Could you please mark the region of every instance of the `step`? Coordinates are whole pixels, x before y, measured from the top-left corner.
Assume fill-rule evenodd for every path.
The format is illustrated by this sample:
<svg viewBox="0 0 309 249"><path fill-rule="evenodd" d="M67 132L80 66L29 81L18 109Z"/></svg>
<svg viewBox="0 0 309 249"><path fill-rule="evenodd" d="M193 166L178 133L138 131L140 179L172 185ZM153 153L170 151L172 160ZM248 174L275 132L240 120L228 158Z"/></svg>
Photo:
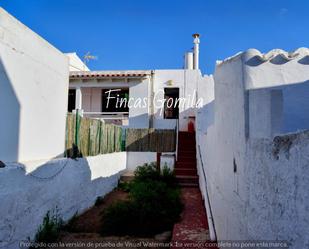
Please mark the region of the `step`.
<svg viewBox="0 0 309 249"><path fill-rule="evenodd" d="M195 148L196 147L196 143L194 142L179 142L178 144L178 148L179 147L189 148L187 147Z"/></svg>
<svg viewBox="0 0 309 249"><path fill-rule="evenodd" d="M185 156L180 156L178 157L176 162L180 163L184 162L185 163L196 163L197 160L196 159L195 155L191 155L193 156L189 156L183 157Z"/></svg>
<svg viewBox="0 0 309 249"><path fill-rule="evenodd" d="M179 186L183 188L198 188L199 186L199 184L197 183L179 183Z"/></svg>
<svg viewBox="0 0 309 249"><path fill-rule="evenodd" d="M178 144L187 144L185 143L191 144L195 144L196 143L195 139L185 139L179 138L178 140Z"/></svg>
<svg viewBox="0 0 309 249"><path fill-rule="evenodd" d="M196 152L196 150L192 148L178 148L178 152L179 154L182 153L187 153L185 152L195 154Z"/></svg>
<svg viewBox="0 0 309 249"><path fill-rule="evenodd" d="M196 153L196 149L195 146L190 146L186 147L182 146L178 146L177 150L179 151L177 152L185 152Z"/></svg>
<svg viewBox="0 0 309 249"><path fill-rule="evenodd" d="M175 175L180 176L180 175L189 176L195 176L197 175L197 171L196 168L175 168Z"/></svg>
<svg viewBox="0 0 309 249"><path fill-rule="evenodd" d="M194 153L192 154L196 153L196 152L195 148L190 147L188 148L178 148L178 153Z"/></svg>
<svg viewBox="0 0 309 249"><path fill-rule="evenodd" d="M175 169L180 168L185 168L196 169L196 161L192 162L177 161L175 165Z"/></svg>
<svg viewBox="0 0 309 249"><path fill-rule="evenodd" d="M178 146L195 146L196 142L194 141L190 141L192 140L188 141L190 140L186 141L180 140L178 142Z"/></svg>
<svg viewBox="0 0 309 249"><path fill-rule="evenodd" d="M187 143L192 143L192 144L196 142L195 139L191 138L179 138L178 140L178 144Z"/></svg>
<svg viewBox="0 0 309 249"><path fill-rule="evenodd" d="M186 138L195 138L196 135L195 132L179 132L178 135L179 137Z"/></svg>
<svg viewBox="0 0 309 249"><path fill-rule="evenodd" d="M194 141L196 137L194 133L192 134L178 134L178 138L181 139L194 139Z"/></svg>
<svg viewBox="0 0 309 249"><path fill-rule="evenodd" d="M187 183L198 183L198 176L190 176L176 175L176 179L180 182Z"/></svg>
<svg viewBox="0 0 309 249"><path fill-rule="evenodd" d="M134 178L134 172L130 171L125 171L120 177L120 182L129 182L133 180Z"/></svg>
<svg viewBox="0 0 309 249"><path fill-rule="evenodd" d="M198 180L198 176L190 176L176 175L176 178L177 180L180 185L180 186L189 185L187 184L193 185L197 187L199 183Z"/></svg>
<svg viewBox="0 0 309 249"><path fill-rule="evenodd" d="M185 143L195 143L196 142L194 138L178 138L178 144Z"/></svg>
<svg viewBox="0 0 309 249"><path fill-rule="evenodd" d="M196 154L194 153L181 152L183 153L178 153L177 161L181 162L182 160L185 161L189 161L187 160L192 159L192 161L195 161L196 159Z"/></svg>
<svg viewBox="0 0 309 249"><path fill-rule="evenodd" d="M196 158L195 154L191 156L183 156L179 155L177 161L180 162L196 162Z"/></svg>
<svg viewBox="0 0 309 249"><path fill-rule="evenodd" d="M178 148L181 147L186 148L190 147L195 148L196 147L196 143L194 142L189 141L187 142L179 142L178 144Z"/></svg>
<svg viewBox="0 0 309 249"><path fill-rule="evenodd" d="M196 137L190 137L182 136L178 136L178 141L186 141L193 142L194 140L194 143L196 139L194 138Z"/></svg>
<svg viewBox="0 0 309 249"><path fill-rule="evenodd" d="M181 156L186 157L194 157L195 159L196 155L196 151L188 150L178 150L178 156L181 157Z"/></svg>
<svg viewBox="0 0 309 249"><path fill-rule="evenodd" d="M182 153L178 153L178 154L178 160L180 160L179 158L184 159L190 158L192 159L196 159L196 153L194 152L182 151Z"/></svg>

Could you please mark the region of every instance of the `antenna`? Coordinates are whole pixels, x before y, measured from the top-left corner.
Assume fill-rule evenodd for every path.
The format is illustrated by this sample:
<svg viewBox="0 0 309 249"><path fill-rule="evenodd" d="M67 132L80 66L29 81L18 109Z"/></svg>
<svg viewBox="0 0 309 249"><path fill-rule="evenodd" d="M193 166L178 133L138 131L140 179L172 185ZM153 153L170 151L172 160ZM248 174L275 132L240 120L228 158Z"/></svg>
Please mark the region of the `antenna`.
<svg viewBox="0 0 309 249"><path fill-rule="evenodd" d="M91 60L97 60L98 57L93 55L92 56L90 52L87 52L84 56L84 63L85 67L88 61L89 62Z"/></svg>

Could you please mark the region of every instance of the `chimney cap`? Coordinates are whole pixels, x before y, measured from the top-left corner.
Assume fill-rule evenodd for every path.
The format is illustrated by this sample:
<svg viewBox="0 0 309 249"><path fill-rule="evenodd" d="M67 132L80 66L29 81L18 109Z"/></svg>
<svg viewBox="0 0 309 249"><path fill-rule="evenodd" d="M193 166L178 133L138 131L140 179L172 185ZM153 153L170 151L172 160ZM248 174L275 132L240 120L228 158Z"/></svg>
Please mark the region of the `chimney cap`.
<svg viewBox="0 0 309 249"><path fill-rule="evenodd" d="M195 38L199 38L200 36L200 34L196 33L195 32L192 36Z"/></svg>

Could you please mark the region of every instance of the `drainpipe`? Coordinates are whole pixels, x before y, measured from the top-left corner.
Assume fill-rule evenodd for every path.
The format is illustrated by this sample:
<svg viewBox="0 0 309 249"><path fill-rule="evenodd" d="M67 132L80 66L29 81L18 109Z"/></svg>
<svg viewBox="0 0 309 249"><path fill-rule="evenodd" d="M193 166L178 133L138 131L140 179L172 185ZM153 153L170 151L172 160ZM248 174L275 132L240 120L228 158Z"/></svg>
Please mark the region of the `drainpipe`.
<svg viewBox="0 0 309 249"><path fill-rule="evenodd" d="M149 124L149 128L153 128L154 126L154 102L153 104L154 98L154 83L155 71L153 70L151 70L150 81L150 97L149 106L150 104L149 108L150 116Z"/></svg>
<svg viewBox="0 0 309 249"><path fill-rule="evenodd" d="M76 89L76 96L75 105L75 109L81 110L82 108L82 93L81 88L79 85Z"/></svg>

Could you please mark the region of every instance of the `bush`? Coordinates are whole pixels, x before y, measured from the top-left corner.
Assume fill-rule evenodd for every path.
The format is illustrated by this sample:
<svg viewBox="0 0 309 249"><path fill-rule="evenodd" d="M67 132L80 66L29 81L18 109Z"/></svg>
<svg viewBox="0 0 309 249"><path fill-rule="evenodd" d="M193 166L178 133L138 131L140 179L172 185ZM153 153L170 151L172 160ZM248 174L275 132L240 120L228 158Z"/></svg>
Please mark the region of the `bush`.
<svg viewBox="0 0 309 249"><path fill-rule="evenodd" d="M163 168L161 177L162 181L166 183L170 186L177 186L177 183L176 178L174 172L167 167L167 166L166 164Z"/></svg>
<svg viewBox="0 0 309 249"><path fill-rule="evenodd" d="M182 204L180 198L180 192L175 183L175 176L166 166L161 175L153 163L150 165L146 165L136 168L134 180L130 183L129 194L130 198L129 201L120 201L112 205L105 210L102 217L103 224L101 232L104 235L122 235L145 236L150 236L167 230L171 230L174 224L179 218L182 208Z"/></svg>
<svg viewBox="0 0 309 249"><path fill-rule="evenodd" d="M101 230L101 234L106 235L111 235L113 234L118 235L131 235L132 230L131 226L135 224L135 219L136 219L135 215L137 206L135 207L133 202L131 201L118 201L107 208L103 213L102 220L103 218L103 225Z"/></svg>
<svg viewBox="0 0 309 249"><path fill-rule="evenodd" d="M173 186L177 187L177 183L176 178L173 171L168 168L166 164L164 166L161 173L156 166L156 163L151 163L149 164L145 164L142 166L137 167L137 168L134 173L134 182L141 182L153 180L154 181L159 181L167 183L169 186Z"/></svg>
<svg viewBox="0 0 309 249"><path fill-rule="evenodd" d="M49 210L43 218L43 222L40 226L35 236L35 242L39 243L40 242L49 243L57 241L59 237L61 227L62 227L63 222L61 218L60 218L58 214L58 210L56 208L56 211L51 214Z"/></svg>
<svg viewBox="0 0 309 249"><path fill-rule="evenodd" d="M118 189L119 189L125 192L130 192L131 186L131 182L120 182L118 185Z"/></svg>
<svg viewBox="0 0 309 249"><path fill-rule="evenodd" d="M182 205L180 199L180 193L179 189L171 188L165 183L161 181L150 181L146 182L138 182L134 184L130 193L131 197L139 208L139 216L141 220L145 223L149 222L149 226L151 226L159 221L162 225L162 227L172 227L173 223L178 219L182 209Z"/></svg>
<svg viewBox="0 0 309 249"><path fill-rule="evenodd" d="M151 163L149 164L145 164L142 166L137 167L137 168L134 173L134 181L141 181L156 180L160 180L160 173L156 166L156 163Z"/></svg>

